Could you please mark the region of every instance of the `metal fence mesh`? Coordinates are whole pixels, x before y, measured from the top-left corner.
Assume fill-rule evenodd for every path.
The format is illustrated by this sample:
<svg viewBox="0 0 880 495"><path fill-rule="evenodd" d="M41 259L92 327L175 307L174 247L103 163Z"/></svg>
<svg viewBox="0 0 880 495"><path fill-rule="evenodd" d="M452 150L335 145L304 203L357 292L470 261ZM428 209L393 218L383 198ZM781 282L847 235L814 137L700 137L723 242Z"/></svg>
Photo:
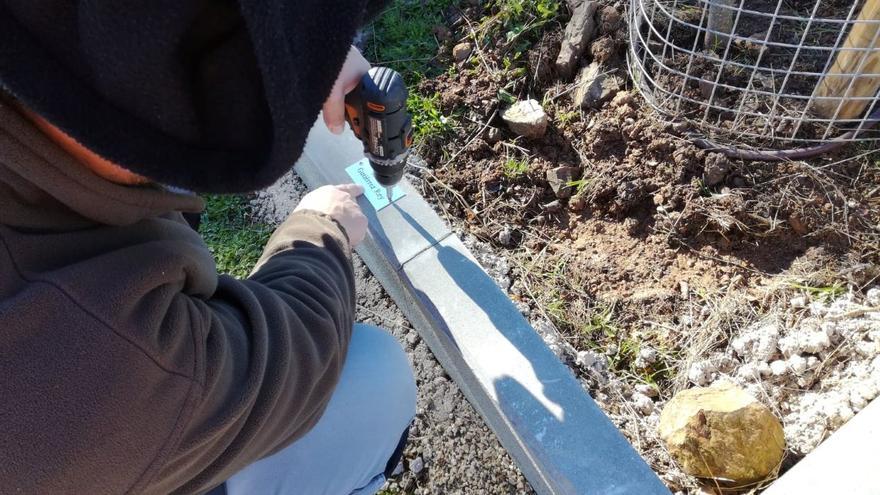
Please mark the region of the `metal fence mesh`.
<svg viewBox="0 0 880 495"><path fill-rule="evenodd" d="M880 141L880 131L873 126L880 118L877 89L880 85L880 0L630 0L630 44L628 59L632 78L651 104L663 114L690 122L703 136L721 145L755 149L783 149L834 141Z"/></svg>

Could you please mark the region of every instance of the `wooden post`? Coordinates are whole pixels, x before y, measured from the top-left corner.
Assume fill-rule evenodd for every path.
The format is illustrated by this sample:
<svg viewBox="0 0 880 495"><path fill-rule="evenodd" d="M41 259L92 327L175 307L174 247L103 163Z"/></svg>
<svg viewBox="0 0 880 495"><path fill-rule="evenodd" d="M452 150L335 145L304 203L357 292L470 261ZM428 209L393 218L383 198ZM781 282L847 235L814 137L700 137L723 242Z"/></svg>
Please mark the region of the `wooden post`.
<svg viewBox="0 0 880 495"><path fill-rule="evenodd" d="M866 0L858 17L858 21L878 21L876 22L859 22L854 24L842 48L869 48L873 51L843 50L839 51L833 65L817 86L814 96L836 98L825 100L814 100L813 108L821 116L829 119L834 118L839 105L840 109L836 119L853 119L858 117L872 101L868 99L852 99L858 97L875 97L880 86L880 37L880 0Z"/></svg>
<svg viewBox="0 0 880 495"><path fill-rule="evenodd" d="M706 30L704 37L704 46L707 51L712 52L719 56L723 54L728 42L730 36L733 32L734 11L730 8L734 6L734 0L713 0L708 7ZM716 33L709 32L716 31Z"/></svg>

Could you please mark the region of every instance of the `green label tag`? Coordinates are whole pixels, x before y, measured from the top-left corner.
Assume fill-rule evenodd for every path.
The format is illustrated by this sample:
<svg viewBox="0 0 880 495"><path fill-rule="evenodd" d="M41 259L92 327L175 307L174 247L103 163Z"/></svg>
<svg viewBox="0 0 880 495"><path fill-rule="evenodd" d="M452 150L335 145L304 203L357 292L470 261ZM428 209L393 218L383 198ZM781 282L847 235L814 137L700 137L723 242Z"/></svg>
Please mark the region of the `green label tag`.
<svg viewBox="0 0 880 495"><path fill-rule="evenodd" d="M376 182L373 172L368 159L365 158L345 168L346 172L351 178L354 183L361 185L364 189L364 195L377 212L392 203L387 197L386 188L380 184ZM394 202L406 195L398 186L394 186L392 192Z"/></svg>

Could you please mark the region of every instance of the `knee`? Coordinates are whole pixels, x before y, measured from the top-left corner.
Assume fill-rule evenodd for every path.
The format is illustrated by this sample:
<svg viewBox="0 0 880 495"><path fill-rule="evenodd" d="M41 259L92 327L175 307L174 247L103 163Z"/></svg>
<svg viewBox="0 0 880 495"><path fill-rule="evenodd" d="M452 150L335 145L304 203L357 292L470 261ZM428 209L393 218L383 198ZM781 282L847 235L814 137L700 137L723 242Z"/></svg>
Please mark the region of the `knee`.
<svg viewBox="0 0 880 495"><path fill-rule="evenodd" d="M396 418L402 432L416 413L416 387L414 375L406 354L398 341L389 332L370 325L359 324L354 327L349 359L359 364L359 368L369 370L364 377L369 376L369 384L365 384L369 394L373 396L383 409L383 414Z"/></svg>

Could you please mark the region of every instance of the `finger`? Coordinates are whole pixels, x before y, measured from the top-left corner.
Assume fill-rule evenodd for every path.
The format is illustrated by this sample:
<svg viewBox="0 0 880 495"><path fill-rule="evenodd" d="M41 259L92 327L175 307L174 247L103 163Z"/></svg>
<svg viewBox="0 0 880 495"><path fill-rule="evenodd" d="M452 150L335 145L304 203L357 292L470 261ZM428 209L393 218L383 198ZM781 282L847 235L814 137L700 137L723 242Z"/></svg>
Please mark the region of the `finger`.
<svg viewBox="0 0 880 495"><path fill-rule="evenodd" d="M342 90L340 81L337 81L328 98L323 107L323 118L326 125L332 133L338 135L342 133L344 129L344 102L345 94Z"/></svg>
<svg viewBox="0 0 880 495"><path fill-rule="evenodd" d="M341 191L346 193L353 198L355 198L363 194L364 190L363 186L356 184L345 184L337 185L336 188Z"/></svg>

